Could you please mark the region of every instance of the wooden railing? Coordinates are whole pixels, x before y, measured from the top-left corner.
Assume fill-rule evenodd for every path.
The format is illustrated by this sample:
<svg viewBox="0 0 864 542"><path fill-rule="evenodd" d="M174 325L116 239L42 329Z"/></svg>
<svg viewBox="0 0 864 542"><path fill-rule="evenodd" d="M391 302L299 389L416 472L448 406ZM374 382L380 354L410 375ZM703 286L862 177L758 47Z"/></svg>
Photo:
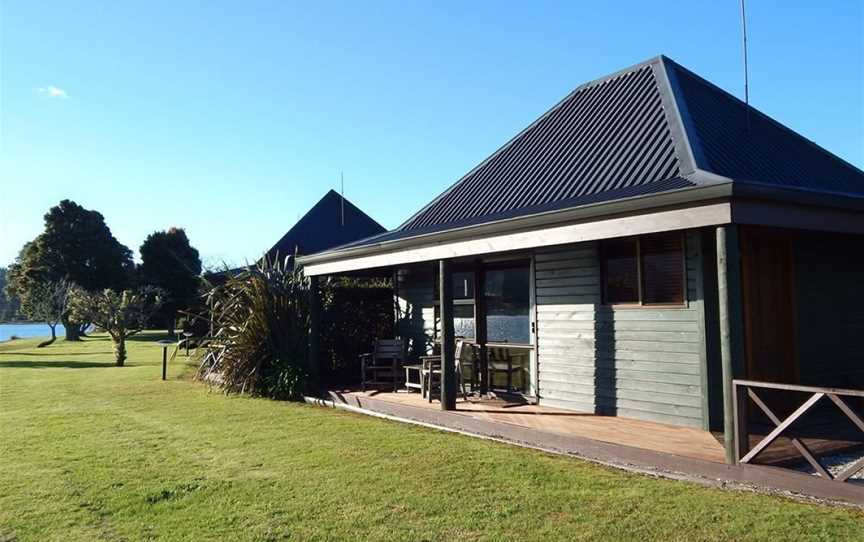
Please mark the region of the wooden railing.
<svg viewBox="0 0 864 542"><path fill-rule="evenodd" d="M734 380L735 436L736 462L744 464L751 463L756 457L781 436L787 436L795 448L820 476L830 480L844 482L864 468L864 456L835 476L830 473L799 438L787 433L791 426L825 398L831 401L858 429L864 437L864 420L848 406L842 397L864 398L864 390L853 390L740 380ZM780 419L759 394L757 390L777 390L810 395L806 400L784 419ZM776 427L754 446L750 449L750 439L748 409L750 400L760 409Z"/></svg>

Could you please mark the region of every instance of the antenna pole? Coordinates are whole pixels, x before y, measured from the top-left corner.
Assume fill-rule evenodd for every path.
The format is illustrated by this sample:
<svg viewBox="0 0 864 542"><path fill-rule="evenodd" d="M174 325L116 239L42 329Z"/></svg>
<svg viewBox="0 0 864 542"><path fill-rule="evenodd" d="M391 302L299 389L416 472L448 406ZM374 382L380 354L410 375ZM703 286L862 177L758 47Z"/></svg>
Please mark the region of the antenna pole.
<svg viewBox="0 0 864 542"><path fill-rule="evenodd" d="M344 172L340 172L341 195L341 225L343 228L345 224L344 219Z"/></svg>
<svg viewBox="0 0 864 542"><path fill-rule="evenodd" d="M743 47L744 77L745 112L747 132L750 130L749 90L749 73L748 62L747 39L747 33L745 7L745 0L740 0L742 29Z"/></svg>

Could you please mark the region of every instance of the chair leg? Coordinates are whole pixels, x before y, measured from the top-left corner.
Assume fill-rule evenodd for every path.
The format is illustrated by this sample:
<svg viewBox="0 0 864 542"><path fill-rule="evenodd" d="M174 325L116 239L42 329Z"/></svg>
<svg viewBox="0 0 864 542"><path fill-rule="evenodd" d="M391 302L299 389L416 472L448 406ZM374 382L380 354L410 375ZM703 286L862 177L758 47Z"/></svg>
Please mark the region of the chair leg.
<svg viewBox="0 0 864 542"><path fill-rule="evenodd" d="M466 390L462 364L460 363L458 366L457 378L458 378L461 391L462 392L463 400L467 401L467 394Z"/></svg>

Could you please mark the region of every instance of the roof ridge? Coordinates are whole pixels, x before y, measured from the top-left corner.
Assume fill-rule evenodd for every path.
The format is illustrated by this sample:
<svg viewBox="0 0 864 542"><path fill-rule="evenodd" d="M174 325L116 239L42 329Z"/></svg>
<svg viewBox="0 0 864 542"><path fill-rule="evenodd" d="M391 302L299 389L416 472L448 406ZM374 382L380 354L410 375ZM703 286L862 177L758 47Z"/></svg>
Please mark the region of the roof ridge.
<svg viewBox="0 0 864 542"><path fill-rule="evenodd" d="M701 143L693 133L693 122L682 94L674 69L675 61L664 55L660 55L658 64L660 73L657 78L664 110L667 114L667 121L679 155L679 160L682 166L681 171L682 175L690 175L700 169L700 164L704 162L704 156L702 152ZM671 64L673 69L669 69L666 64Z"/></svg>

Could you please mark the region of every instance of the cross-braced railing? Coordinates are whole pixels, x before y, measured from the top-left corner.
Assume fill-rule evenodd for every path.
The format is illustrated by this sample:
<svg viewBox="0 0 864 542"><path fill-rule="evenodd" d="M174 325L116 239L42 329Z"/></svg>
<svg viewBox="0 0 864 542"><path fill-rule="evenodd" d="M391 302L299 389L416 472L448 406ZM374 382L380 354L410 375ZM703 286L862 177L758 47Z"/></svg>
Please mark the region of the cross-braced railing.
<svg viewBox="0 0 864 542"><path fill-rule="evenodd" d="M792 425L806 414L818 403L826 397L853 423L864 436L864 420L844 401L843 397L864 398L864 390L854 390L818 387L740 380L734 380L735 402L735 434L736 462L741 463L750 463L769 446L790 429ZM811 394L803 403L784 419L780 419L756 391L766 389ZM795 448L822 478L844 482L864 468L864 457L858 460L836 475L832 475L813 454L803 441L792 435L786 434ZM754 446L750 449L748 415L749 400L753 402L776 427Z"/></svg>

